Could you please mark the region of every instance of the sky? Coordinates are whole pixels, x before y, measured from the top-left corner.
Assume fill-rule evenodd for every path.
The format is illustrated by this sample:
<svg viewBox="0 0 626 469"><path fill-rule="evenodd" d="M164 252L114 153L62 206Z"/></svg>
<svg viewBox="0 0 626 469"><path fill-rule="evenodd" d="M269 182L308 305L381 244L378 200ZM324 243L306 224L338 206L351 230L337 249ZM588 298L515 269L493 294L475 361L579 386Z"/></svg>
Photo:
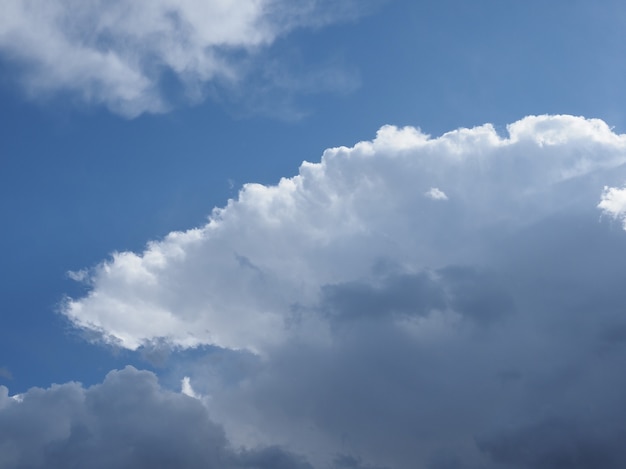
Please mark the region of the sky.
<svg viewBox="0 0 626 469"><path fill-rule="evenodd" d="M304 469L573 469L626 467L626 405L626 316L623 283L626 273L626 45L623 39L626 9L620 1L374 0L162 0L142 1L3 0L0 29L0 245L0 468L133 467Z"/></svg>

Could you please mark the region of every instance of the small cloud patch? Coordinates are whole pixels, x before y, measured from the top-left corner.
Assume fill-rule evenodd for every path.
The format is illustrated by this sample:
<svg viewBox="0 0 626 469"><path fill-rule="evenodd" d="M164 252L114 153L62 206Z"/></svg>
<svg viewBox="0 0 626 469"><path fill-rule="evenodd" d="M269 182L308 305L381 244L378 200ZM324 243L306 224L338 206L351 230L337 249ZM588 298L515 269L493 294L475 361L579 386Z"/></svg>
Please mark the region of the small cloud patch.
<svg viewBox="0 0 626 469"><path fill-rule="evenodd" d="M605 186L601 198L601 200L597 207L602 210L604 214L610 216L614 219L619 219L622 221L624 229L626 230L626 188L619 189L619 188Z"/></svg>
<svg viewBox="0 0 626 469"><path fill-rule="evenodd" d="M427 191L424 195L428 198L429 198L433 200L448 200L448 196L441 190L438 188L434 187Z"/></svg>

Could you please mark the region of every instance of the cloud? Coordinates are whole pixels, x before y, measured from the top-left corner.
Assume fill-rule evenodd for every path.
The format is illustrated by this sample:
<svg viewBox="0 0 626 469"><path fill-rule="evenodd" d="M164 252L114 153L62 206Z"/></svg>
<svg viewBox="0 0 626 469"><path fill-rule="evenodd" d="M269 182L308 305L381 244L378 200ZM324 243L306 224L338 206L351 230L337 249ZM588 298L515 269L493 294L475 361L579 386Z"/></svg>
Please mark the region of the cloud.
<svg viewBox="0 0 626 469"><path fill-rule="evenodd" d="M448 200L448 196L444 192L437 188L432 188L429 190L424 194L425 196L434 200Z"/></svg>
<svg viewBox="0 0 626 469"><path fill-rule="evenodd" d="M500 137L490 125L456 130L432 139L415 128L382 127L374 140L326 150L319 163L303 163L298 174L273 186L249 184L226 207L214 210L207 225L149 243L144 253L121 252L76 277L91 286L87 296L65 301L61 310L76 326L100 333L103 341L131 349L157 345L175 349L202 346L193 360L168 358L174 379L189 377L187 391L200 397L234 446L281 448L304 456L313 467L368 467L447 469L503 469L581 467L624 467L626 460L622 442L626 436L625 378L622 369L626 357L625 266L619 253L626 249L626 235L598 218L598 201L612 197L605 187L622 187L626 179L626 136L616 134L602 121L569 116L530 116L508 126L509 137ZM449 200L437 204L423 195L435 187L445 188Z"/></svg>
<svg viewBox="0 0 626 469"><path fill-rule="evenodd" d="M215 209L207 225L183 232L173 232L160 241L150 242L143 253L119 252L93 269L72 275L92 286L87 297L66 300L61 310L76 326L98 332L104 341L132 349L158 341L185 348L204 344L259 351L280 343L295 333L314 341L328 340L329 323L324 316L313 312L327 286L372 281L378 269L391 268L410 276L454 266L484 265L488 253L508 236L553 215L594 206L606 181L596 181L599 176L626 163L626 137L614 134L602 121L566 116L537 116L524 119L509 126L509 138L500 138L491 125L454 131L433 139L414 128L381 127L374 141L326 150L320 163L303 163L297 176L283 179L275 186L246 184L237 198L221 209ZM434 204L422 195L432 187L445 187L451 199L445 204Z"/></svg>
<svg viewBox="0 0 626 469"><path fill-rule="evenodd" d="M278 0L246 0L237 2L189 0L182 1L162 0L129 2L125 0L78 2L70 0L7 0L3 5L3 14L0 20L0 53L20 66L20 82L32 96L69 91L88 103L103 104L113 111L132 118L144 112L163 112L168 110L176 93L193 102L203 99L207 92L207 85L232 87L245 78L249 59L258 51L273 43L277 38L298 27L318 27L338 19L357 16L353 2L346 2L345 7L337 7L326 1L316 0L289 2Z"/></svg>
<svg viewBox="0 0 626 469"><path fill-rule="evenodd" d="M622 189L618 188L605 186L598 208L602 210L604 214L611 216L614 219L621 219L623 223L624 229L626 229L626 189Z"/></svg>
<svg viewBox="0 0 626 469"><path fill-rule="evenodd" d="M546 419L528 426L504 432L480 443L481 447L498 462L539 469L560 469L601 467L609 469L622 467L626 457L626 453L617 439L622 438L626 431L626 427L622 424L615 425L615 422L577 422Z"/></svg>
<svg viewBox="0 0 626 469"><path fill-rule="evenodd" d="M164 467L241 469L246 468L306 469L311 467L306 461L277 447L257 448L237 450L231 448L221 428L210 420L207 410L197 399L162 389L152 373L128 367L123 370L110 372L102 384L86 388L77 383L54 385L47 389L34 388L23 394L19 402L8 397L7 387L0 387L0 468L28 467L32 468L105 467L134 468Z"/></svg>
<svg viewBox="0 0 626 469"><path fill-rule="evenodd" d="M343 468L352 469L386 469L381 467L375 467L367 465L363 465L361 459L350 455L340 454L334 459L333 463L334 463L333 467L337 469Z"/></svg>
<svg viewBox="0 0 626 469"><path fill-rule="evenodd" d="M421 272L417 274L397 273L382 277L375 282L353 282L329 285L324 285L321 290L322 301L321 310L326 311L333 322L339 322L381 317L386 321L391 315L406 319L427 317L434 311L452 311L479 322L485 322L497 319L501 315L510 313L513 308L512 301L495 276L468 267L450 266L433 272Z"/></svg>
<svg viewBox="0 0 626 469"><path fill-rule="evenodd" d="M626 296L620 286L626 270L615 252L626 247L626 241L592 219L581 231L582 216L534 224L497 249L490 274L456 266L446 275L383 274L371 283L338 285L325 293L322 311L329 312L332 329L332 345L306 344L296 337L275 349L252 365L240 366L234 357L230 366L246 370L235 383L216 376L227 352L198 364L192 373L211 395L210 409L237 442L277 443L302 453L350 454L367 461L367 466L445 468L525 469L572 467L620 467L626 463L622 442L626 432L626 408L622 398L626 384L621 368L626 355L623 306ZM327 463L309 457L320 468Z"/></svg>
<svg viewBox="0 0 626 469"><path fill-rule="evenodd" d="M186 376L182 379L181 384L181 390L182 394L198 399L201 399L201 395L200 397L194 390L191 384L190 378Z"/></svg>

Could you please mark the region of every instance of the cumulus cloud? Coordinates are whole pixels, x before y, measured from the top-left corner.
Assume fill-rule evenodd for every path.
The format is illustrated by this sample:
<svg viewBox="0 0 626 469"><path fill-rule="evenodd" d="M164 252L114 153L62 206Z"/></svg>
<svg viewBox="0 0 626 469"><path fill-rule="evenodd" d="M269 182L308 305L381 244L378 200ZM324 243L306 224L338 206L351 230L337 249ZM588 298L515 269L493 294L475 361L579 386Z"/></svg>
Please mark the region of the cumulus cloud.
<svg viewBox="0 0 626 469"><path fill-rule="evenodd" d="M322 0L291 2L279 0L206 1L198 0L175 1L171 0L135 1L120 0L83 2L70 0L8 0L3 3L3 13L0 18L0 52L20 65L22 83L32 96L61 91L76 93L86 102L103 104L114 111L130 117L146 112L163 112L170 107L168 96L173 88L180 87L187 100L196 101L205 95L207 83L233 85L244 78L246 65L245 59L296 27L321 25L339 18L356 15L351 2L346 2L343 8Z"/></svg>
<svg viewBox="0 0 626 469"><path fill-rule="evenodd" d="M626 162L626 136L615 135L604 122L568 116L531 116L509 126L509 138L501 138L490 125L450 132L434 139L413 128L381 127L375 140L327 150L319 163L303 163L297 176L282 179L276 187L249 183L225 208L214 210L207 226L170 234L162 240L149 243L144 253L118 252L98 266L72 276L92 285L87 297L67 300L61 311L78 326L100 333L104 340L132 350L154 341L164 341L178 347L193 347L205 344L260 351L296 333L319 342L328 338L328 320L313 312L326 285L373 281L377 269L394 269L412 275L456 265L481 265L501 233L518 232L546 218L573 209L593 208L605 182L597 182L597 176ZM434 204L422 195L433 187L445 187L451 199L445 204Z"/></svg>
<svg viewBox="0 0 626 469"><path fill-rule="evenodd" d="M111 467L128 468L176 467L187 468L229 468L306 469L311 467L306 461L277 447L242 449L235 450L229 444L221 428L210 420L207 410L197 399L162 389L152 373L128 367L124 370L110 372L102 384L86 388L78 383L55 385L48 389L34 388L23 394L19 401L8 397L7 388L0 386L0 468L56 468L79 467L107 468Z"/></svg>
<svg viewBox="0 0 626 469"><path fill-rule="evenodd" d="M212 345L198 359L174 364L188 394L211 397L201 400L235 445L280 447L301 455L314 467L465 469L624 467L626 459L622 443L626 437L626 379L621 369L626 358L625 265L617 253L626 249L626 235L598 218L598 209L607 210L602 200L617 200L606 187L621 187L626 179L626 136L616 134L602 121L570 116L530 116L508 126L508 137L499 136L490 125L453 131L434 139L413 128L382 127L374 140L327 150L319 163L303 163L298 174L273 186L245 185L237 199L214 211L207 225L149 243L144 253L120 253L75 277L91 286L87 296L66 300L61 310L76 326L94 331L105 341L133 350L153 343L178 348ZM435 188L446 188L447 203L435 203L423 194Z"/></svg>

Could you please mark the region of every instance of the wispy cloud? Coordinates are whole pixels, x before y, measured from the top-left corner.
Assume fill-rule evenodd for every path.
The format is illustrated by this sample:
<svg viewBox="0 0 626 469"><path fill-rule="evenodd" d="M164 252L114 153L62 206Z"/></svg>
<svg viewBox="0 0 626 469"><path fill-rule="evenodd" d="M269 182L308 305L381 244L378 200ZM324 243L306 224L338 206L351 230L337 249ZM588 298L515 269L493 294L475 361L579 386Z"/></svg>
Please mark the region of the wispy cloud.
<svg viewBox="0 0 626 469"><path fill-rule="evenodd" d="M248 59L286 33L297 27L318 27L333 21L358 14L353 2L347 2L344 8L333 7L330 2L315 0L292 2L277 0L246 0L235 2L191 0L180 1L164 0L130 2L124 0L81 2L66 0L6 0L0 20L0 52L20 65L20 81L32 96L61 92L77 94L85 102L103 104L112 110L131 118L145 112L163 112L170 108L172 94L177 87L185 99L192 102L203 99L207 93L206 84L233 86L245 79Z"/></svg>

